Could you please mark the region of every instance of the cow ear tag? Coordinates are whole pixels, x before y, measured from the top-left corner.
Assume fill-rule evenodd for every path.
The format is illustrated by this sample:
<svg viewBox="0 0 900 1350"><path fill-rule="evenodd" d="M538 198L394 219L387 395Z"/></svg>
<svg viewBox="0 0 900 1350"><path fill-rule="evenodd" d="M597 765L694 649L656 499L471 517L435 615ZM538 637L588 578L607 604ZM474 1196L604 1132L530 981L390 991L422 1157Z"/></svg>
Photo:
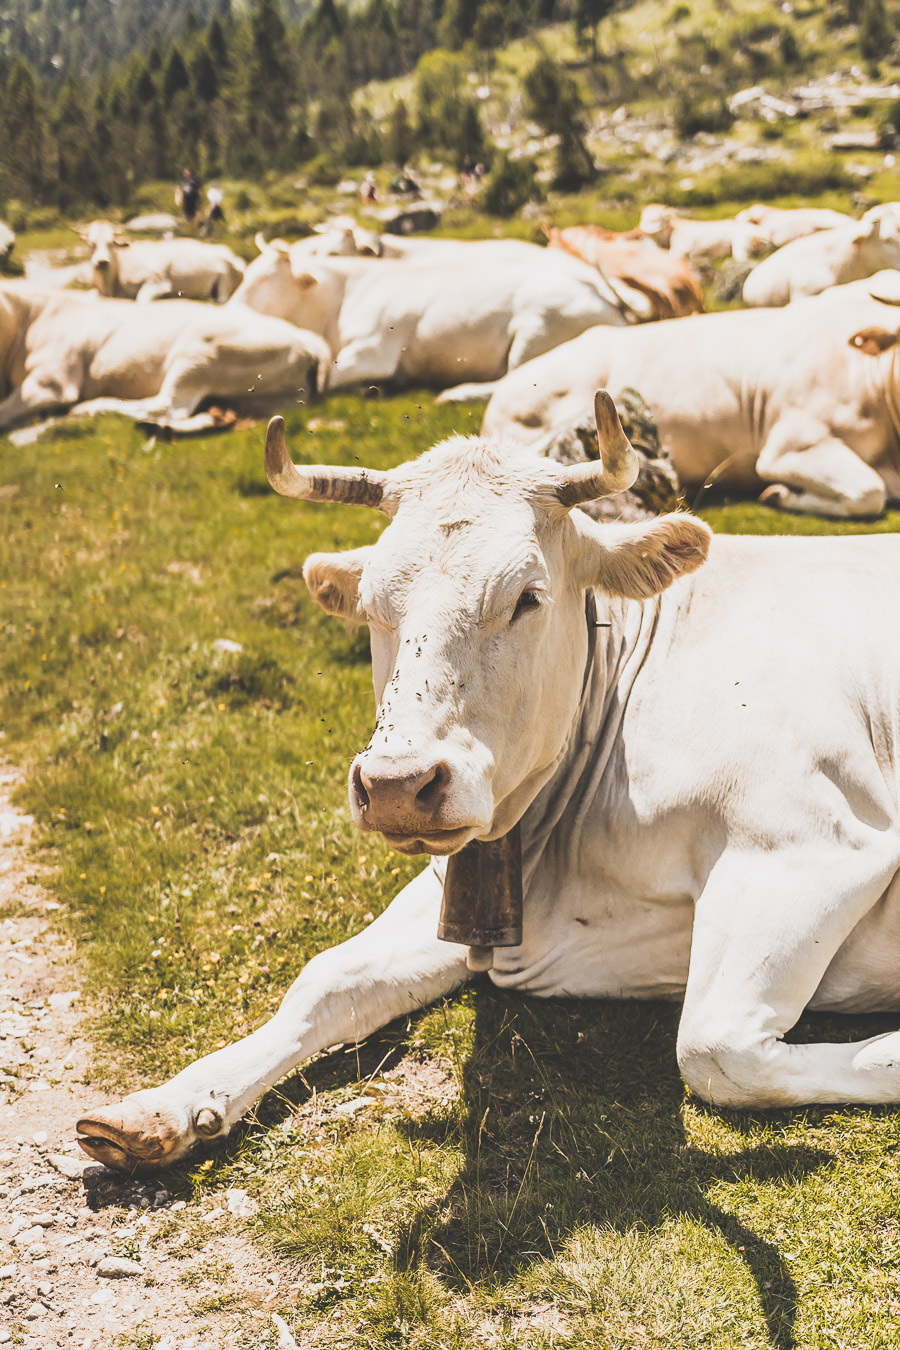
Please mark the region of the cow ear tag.
<svg viewBox="0 0 900 1350"><path fill-rule="evenodd" d="M501 838L488 842L474 841L448 858L440 919L437 934L440 939L468 946L467 964L471 970L488 970L493 965L493 947L518 946L522 941L522 908L523 898L520 830L518 824Z"/></svg>

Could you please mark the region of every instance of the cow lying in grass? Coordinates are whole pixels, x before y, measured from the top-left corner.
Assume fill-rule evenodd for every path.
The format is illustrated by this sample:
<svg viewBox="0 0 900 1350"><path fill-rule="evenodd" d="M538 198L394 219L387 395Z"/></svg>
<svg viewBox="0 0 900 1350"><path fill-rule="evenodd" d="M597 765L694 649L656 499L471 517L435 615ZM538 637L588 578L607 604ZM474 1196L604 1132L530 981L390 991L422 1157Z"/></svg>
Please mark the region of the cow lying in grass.
<svg viewBox="0 0 900 1350"><path fill-rule="evenodd" d="M575 507L629 486L637 464L607 394L595 402L602 462L562 467L492 442L456 437L389 473L291 464L280 418L269 425L268 481L286 497L377 507L391 522L374 546L309 557L304 572L313 596L329 613L370 627L377 714L372 738L350 767L350 806L360 829L380 832L396 850L437 857L363 933L315 957L299 975L273 1019L246 1038L193 1063L167 1083L87 1114L77 1123L82 1147L100 1161L128 1169L172 1163L198 1140L225 1135L264 1092L308 1057L341 1041L352 1041L462 985L474 964L499 986L539 995L684 999L677 1053L686 1082L708 1102L737 1107L777 1107L803 1102L900 1102L900 1032L849 1044L787 1044L784 1037L806 1007L855 1012L900 1007L900 710L899 537L751 539L718 537L686 513L634 525L596 524ZM524 897L521 925L510 902L508 928L487 933L482 893L456 886L461 871L501 855L495 876L513 896L518 832Z"/></svg>
<svg viewBox="0 0 900 1350"><path fill-rule="evenodd" d="M691 317L608 335L598 328L515 371L485 392L494 392L484 418L484 433L528 445L589 412L594 390L602 382L616 394L626 386L637 389L651 410L681 483L692 491L711 481L730 491L763 493L768 502L786 509L843 518L871 516L882 512L887 500L900 500L900 461L896 455L900 429L900 287L896 273L888 272L779 309L731 312ZM478 385L446 392L444 399L485 393Z"/></svg>
<svg viewBox="0 0 900 1350"><path fill-rule="evenodd" d="M332 389L381 381L444 388L462 378L491 379L597 324L625 325L620 303L597 271L573 259L547 262L544 251L520 241L439 241L441 262L427 255L424 261L309 255L302 242L293 247L276 240L249 264L243 283L231 301L312 329L328 342L334 357L329 384Z"/></svg>
<svg viewBox="0 0 900 1350"><path fill-rule="evenodd" d="M234 404L276 395L297 397L313 393L327 382L330 352L320 338L286 323L248 311L212 307L189 301L171 301L163 305L136 307L133 303L68 292L47 292L23 283L0 284L0 393L0 429L34 416L71 410L83 414L111 411L182 431L194 431L216 425L213 416L196 410L210 398Z"/></svg>
<svg viewBox="0 0 900 1350"><path fill-rule="evenodd" d="M90 262L92 287L102 296L145 302L170 297L226 301L239 286L245 271L244 262L226 246L193 239L147 240L132 241L120 236L112 223L96 220L80 233L91 250Z"/></svg>

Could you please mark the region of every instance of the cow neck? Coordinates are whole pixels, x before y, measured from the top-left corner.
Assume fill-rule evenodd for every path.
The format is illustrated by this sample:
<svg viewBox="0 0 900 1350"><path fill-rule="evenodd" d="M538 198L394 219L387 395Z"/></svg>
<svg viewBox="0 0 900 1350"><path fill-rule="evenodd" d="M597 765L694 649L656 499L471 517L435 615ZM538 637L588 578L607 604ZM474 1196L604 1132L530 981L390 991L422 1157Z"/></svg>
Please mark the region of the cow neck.
<svg viewBox="0 0 900 1350"><path fill-rule="evenodd" d="M595 798L615 745L630 692L646 657L658 622L660 607L659 596L643 602L614 599L591 590L586 598L585 619L588 626L588 650L581 697L567 741L554 773L521 819L523 871L525 889L555 829L565 816L567 839L577 849L585 816Z"/></svg>

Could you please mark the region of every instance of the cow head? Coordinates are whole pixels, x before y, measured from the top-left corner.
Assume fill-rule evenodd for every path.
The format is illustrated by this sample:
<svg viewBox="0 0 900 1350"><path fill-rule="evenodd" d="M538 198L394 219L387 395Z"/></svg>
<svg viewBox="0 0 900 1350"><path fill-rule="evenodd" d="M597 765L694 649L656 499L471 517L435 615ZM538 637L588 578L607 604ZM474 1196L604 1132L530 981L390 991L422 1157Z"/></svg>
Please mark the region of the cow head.
<svg viewBox="0 0 900 1350"><path fill-rule="evenodd" d="M339 306L343 279L303 248L305 241L293 246L280 239L267 242L258 234L255 239L261 253L247 265L242 282L231 298L233 303L245 305L259 312L283 319L322 335L336 316Z"/></svg>
<svg viewBox="0 0 900 1350"><path fill-rule="evenodd" d="M93 286L100 294L109 295L114 291L116 272L116 251L129 247L129 241L117 233L115 226L108 221L93 221L87 228L76 230L90 248L90 262Z"/></svg>
<svg viewBox="0 0 900 1350"><path fill-rule="evenodd" d="M550 778L564 753L580 701L588 650L585 593L589 588L642 601L704 562L711 534L704 524L683 513L637 525L598 525L573 506L624 489L634 481L638 463L608 395L601 390L594 401L603 462L562 467L490 441L456 437L389 473L333 467L295 467L289 458L281 418L272 419L267 439L266 466L270 484L284 496L370 505L389 515L390 523L376 543L347 553L311 555L303 571L312 595L327 612L370 627L377 718L371 741L352 763L349 788L353 818L361 829L380 832L395 848L407 853L453 854L473 839L497 839L511 828Z"/></svg>

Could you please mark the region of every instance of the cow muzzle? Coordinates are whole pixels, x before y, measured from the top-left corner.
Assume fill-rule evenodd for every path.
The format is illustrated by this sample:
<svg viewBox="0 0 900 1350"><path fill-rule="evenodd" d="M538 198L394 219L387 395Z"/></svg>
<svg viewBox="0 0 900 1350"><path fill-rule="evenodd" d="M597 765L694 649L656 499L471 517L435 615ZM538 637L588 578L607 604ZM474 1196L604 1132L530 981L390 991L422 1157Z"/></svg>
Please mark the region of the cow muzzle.
<svg viewBox="0 0 900 1350"><path fill-rule="evenodd" d="M479 827L477 823L461 822L452 805L454 774L449 762L443 760L420 766L405 766L394 761L368 761L361 755L353 765L350 777L350 803L355 822L362 830L380 832L392 846L407 854L429 853L441 855L455 852L472 838Z"/></svg>

